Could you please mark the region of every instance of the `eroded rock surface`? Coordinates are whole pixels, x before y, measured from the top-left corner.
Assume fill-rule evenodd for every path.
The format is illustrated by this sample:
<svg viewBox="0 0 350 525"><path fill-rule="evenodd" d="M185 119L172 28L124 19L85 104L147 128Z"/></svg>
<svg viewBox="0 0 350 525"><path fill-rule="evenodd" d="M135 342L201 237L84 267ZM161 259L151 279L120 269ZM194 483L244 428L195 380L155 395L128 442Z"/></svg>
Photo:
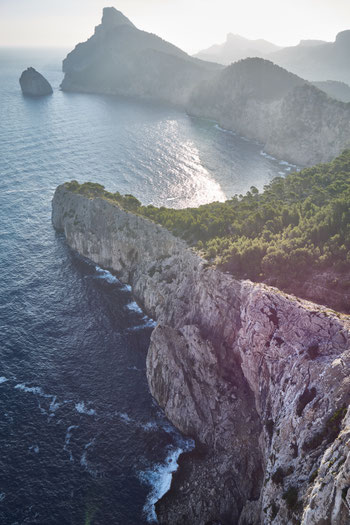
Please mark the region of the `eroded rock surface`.
<svg viewBox="0 0 350 525"><path fill-rule="evenodd" d="M41 74L32 67L29 68L23 72L19 80L22 91L24 95L35 96L43 96L50 95L54 92L50 84L42 74Z"/></svg>
<svg viewBox="0 0 350 525"><path fill-rule="evenodd" d="M350 398L350 318L317 305L282 293L274 288L237 280L214 269L207 268L204 261L165 229L143 218L124 211L112 203L99 198L90 199L59 186L54 196L52 217L55 228L64 232L69 246L101 266L114 270L122 281L132 284L134 296L159 323L153 333L147 359L147 375L151 392L168 417L180 430L196 439L198 448L188 456L182 457L170 491L156 506L161 524L203 525L218 520L223 524L301 524L305 525L344 524L350 522L349 506L350 468L350 417L347 411Z"/></svg>

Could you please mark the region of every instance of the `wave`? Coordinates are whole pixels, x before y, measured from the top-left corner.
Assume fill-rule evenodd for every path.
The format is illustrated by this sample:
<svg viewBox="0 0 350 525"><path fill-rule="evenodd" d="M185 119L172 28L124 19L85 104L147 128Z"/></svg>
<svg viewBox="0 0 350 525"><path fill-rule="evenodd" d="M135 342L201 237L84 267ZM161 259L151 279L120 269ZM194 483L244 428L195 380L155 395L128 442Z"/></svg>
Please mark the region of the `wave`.
<svg viewBox="0 0 350 525"><path fill-rule="evenodd" d="M130 285L121 283L121 281L109 271L104 269L97 265L95 265L95 269L98 275L95 278L104 280L110 284L118 284L120 288L121 291L131 292L132 291L132 287Z"/></svg>
<svg viewBox="0 0 350 525"><path fill-rule="evenodd" d="M144 322L143 324L137 325L128 329L127 331L130 332L138 331L143 329L150 328L154 328L157 326L157 322L152 319L146 316L143 318Z"/></svg>
<svg viewBox="0 0 350 525"><path fill-rule="evenodd" d="M38 445L33 445L29 447L29 451L33 451L34 453L38 454L40 450Z"/></svg>
<svg viewBox="0 0 350 525"><path fill-rule="evenodd" d="M142 310L135 301L133 301L125 306L125 307L131 311L138 313L143 314L143 312Z"/></svg>
<svg viewBox="0 0 350 525"><path fill-rule="evenodd" d="M91 476L95 478L96 478L102 475L101 474L98 470L92 469L89 465L87 458L88 450L89 448L94 446L95 441L95 437L93 440L85 445L85 449L81 457L80 462L80 463Z"/></svg>
<svg viewBox="0 0 350 525"><path fill-rule="evenodd" d="M270 160L278 161L277 160L277 159L271 155L262 150L260 151L260 155L261 155Z"/></svg>
<svg viewBox="0 0 350 525"><path fill-rule="evenodd" d="M1 378L0 376L0 384L2 384L8 381L8 379L7 378L2 376Z"/></svg>
<svg viewBox="0 0 350 525"><path fill-rule="evenodd" d="M38 395L42 397L54 397L44 393L41 387L29 387L26 385L21 383L16 385L15 386L14 388L22 391L28 393L32 393L36 395Z"/></svg>
<svg viewBox="0 0 350 525"><path fill-rule="evenodd" d="M75 404L76 411L81 414L83 414L91 416L96 415L96 411L94 409L90 409L86 407L85 406L85 402L83 401Z"/></svg>
<svg viewBox="0 0 350 525"><path fill-rule="evenodd" d="M103 269L97 265L96 264L95 268L98 275L96 278L105 280L106 281L111 284L119 284L120 282L112 273L107 270Z"/></svg>
<svg viewBox="0 0 350 525"><path fill-rule="evenodd" d="M179 457L184 451L181 447L177 448L172 448L169 452L163 464L157 464L151 469L139 473L140 480L151 487L151 491L148 496L143 510L147 521L151 523L156 523L158 522L155 510L155 504L167 493L170 488L173 473L177 471L178 465L177 461Z"/></svg>
<svg viewBox="0 0 350 525"><path fill-rule="evenodd" d="M217 123L214 127L218 130L222 132L230 134L234 136L238 135L237 134L236 132L232 130L228 130L224 128L223 128L218 124ZM242 136L241 138L243 138ZM246 140L248 140L247 138Z"/></svg>
<svg viewBox="0 0 350 525"><path fill-rule="evenodd" d="M70 460L72 462L74 462L74 459L71 450L67 447L69 446L72 435L72 431L79 427L76 425L73 425L69 426L66 433L65 442L63 449L65 451L69 454Z"/></svg>

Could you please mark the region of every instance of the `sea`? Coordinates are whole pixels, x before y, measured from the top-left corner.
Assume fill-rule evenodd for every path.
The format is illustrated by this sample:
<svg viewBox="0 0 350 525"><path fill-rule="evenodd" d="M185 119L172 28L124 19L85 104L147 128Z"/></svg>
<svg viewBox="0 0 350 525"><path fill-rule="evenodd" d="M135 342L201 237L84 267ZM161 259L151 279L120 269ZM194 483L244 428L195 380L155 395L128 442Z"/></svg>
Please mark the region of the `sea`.
<svg viewBox="0 0 350 525"><path fill-rule="evenodd" d="M153 504L169 489L179 455L193 447L193 441L180 434L166 418L149 393L145 371L146 352L155 323L138 306L131 289L107 271L82 258L68 247L63 235L55 232L51 223L51 201L56 187L65 181L73 180L98 182L112 192L131 193L144 203L179 208L223 200L246 192L254 184L260 191L272 178L287 174L293 167L266 154L260 145L221 128L215 122L191 118L176 108L119 97L64 93L59 88L63 75L60 67L67 50L2 49L0 56L0 525L137 525L157 522ZM53 96L37 99L22 96L18 81L21 71L32 65L47 77L54 89Z"/></svg>

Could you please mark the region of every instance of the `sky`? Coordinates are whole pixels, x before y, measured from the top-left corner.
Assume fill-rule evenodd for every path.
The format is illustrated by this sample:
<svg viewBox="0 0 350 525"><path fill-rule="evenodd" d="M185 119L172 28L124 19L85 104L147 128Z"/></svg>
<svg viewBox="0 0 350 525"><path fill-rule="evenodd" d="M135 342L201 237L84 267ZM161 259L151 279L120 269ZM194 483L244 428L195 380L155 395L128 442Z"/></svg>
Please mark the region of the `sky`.
<svg viewBox="0 0 350 525"><path fill-rule="evenodd" d="M194 53L215 43L222 43L229 32L242 35L248 38L263 38L282 46L295 45L302 39L321 39L333 42L337 33L350 27L350 0L177 0L0 0L0 46L25 47L61 47L70 48L79 42L86 40L100 22L103 6L113 6L120 10L139 28L156 34L178 46L190 53Z"/></svg>

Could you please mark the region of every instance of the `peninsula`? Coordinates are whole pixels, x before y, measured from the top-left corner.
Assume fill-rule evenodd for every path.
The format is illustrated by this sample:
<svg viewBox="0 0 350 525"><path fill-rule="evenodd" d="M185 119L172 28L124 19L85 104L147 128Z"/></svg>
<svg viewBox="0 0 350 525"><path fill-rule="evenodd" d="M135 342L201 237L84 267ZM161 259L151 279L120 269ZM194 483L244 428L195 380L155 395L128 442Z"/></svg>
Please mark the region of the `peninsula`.
<svg viewBox="0 0 350 525"><path fill-rule="evenodd" d="M194 452L182 458L170 492L156 505L160 524L196 525L219 522L225 525L295 524L310 525L321 523L343 524L349 522L350 492L350 457L348 445L350 437L349 390L350 358L350 316L285 293L266 284L240 279L210 263L178 236L181 229L178 222L176 236L159 223L160 217L155 207L147 207L151 220L134 197L108 193L99 184L80 185L74 181L58 187L53 198L52 220L56 230L63 231L70 247L96 263L115 272L122 281L131 285L136 299L157 322L147 357L147 376L151 392L170 420L184 433L195 438L197 446ZM290 176L307 195L306 180L313 179L312 189L301 206L310 211L326 180L350 173L350 153L346 152L330 165L321 165L305 171L310 178L297 173ZM246 209L253 205L254 190L238 201ZM329 191L341 200L342 185L330 182ZM292 180L279 187L286 202L291 196L284 192ZM266 192L273 193L282 182L278 180ZM239 217L232 215L232 236ZM286 231L297 231L298 226L288 225ZM333 238L333 248L343 241ZM176 232L170 219L166 226ZM159 214L166 214L167 210L161 207ZM265 207L260 200L259 209Z"/></svg>
<svg viewBox="0 0 350 525"><path fill-rule="evenodd" d="M94 35L84 43L78 44L63 62L64 79L61 86L62 90L128 96L176 105L196 117L214 119L224 128L235 131L248 138L259 141L267 152L281 159L303 166L329 161L350 146L350 106L330 97L309 82L262 58L248 58L225 68L221 65L201 60L190 56L175 46L152 34L139 30L121 13L113 8L104 8L102 22L96 29Z"/></svg>

